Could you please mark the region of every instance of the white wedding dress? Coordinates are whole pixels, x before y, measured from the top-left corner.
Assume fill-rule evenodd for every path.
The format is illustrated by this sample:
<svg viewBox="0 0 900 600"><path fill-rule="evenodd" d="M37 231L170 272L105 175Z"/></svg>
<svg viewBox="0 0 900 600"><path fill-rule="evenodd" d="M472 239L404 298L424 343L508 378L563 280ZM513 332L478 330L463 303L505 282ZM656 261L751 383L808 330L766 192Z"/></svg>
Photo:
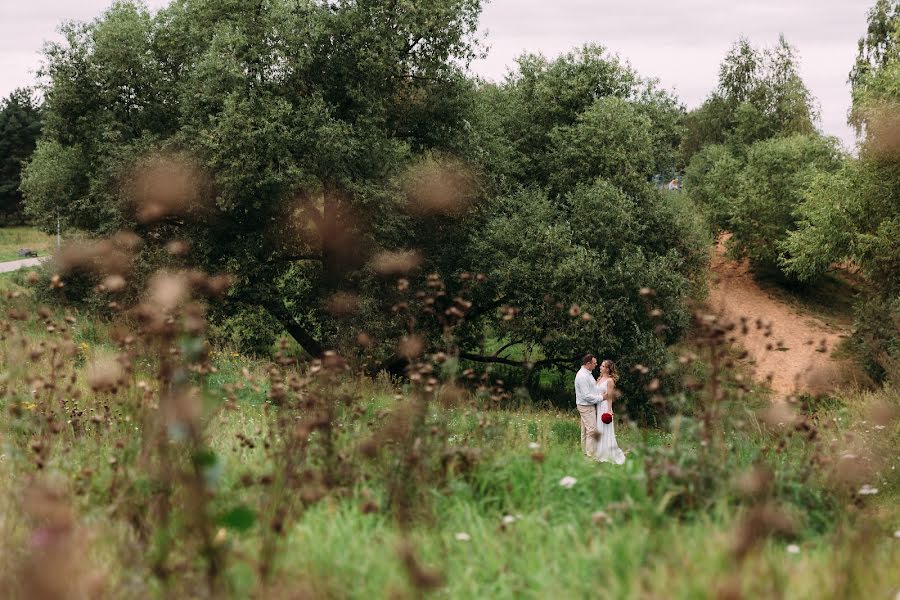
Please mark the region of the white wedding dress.
<svg viewBox="0 0 900 600"><path fill-rule="evenodd" d="M609 405L608 401L604 399L598 406L597 419L597 426L600 437L597 446L595 457L599 462L610 462L621 465L625 462L625 457L624 453L618 446L615 435L614 426L614 420L608 424L603 423L601 419L601 415L609 411ZM608 389L608 380L604 380L599 387L600 392L605 399Z"/></svg>

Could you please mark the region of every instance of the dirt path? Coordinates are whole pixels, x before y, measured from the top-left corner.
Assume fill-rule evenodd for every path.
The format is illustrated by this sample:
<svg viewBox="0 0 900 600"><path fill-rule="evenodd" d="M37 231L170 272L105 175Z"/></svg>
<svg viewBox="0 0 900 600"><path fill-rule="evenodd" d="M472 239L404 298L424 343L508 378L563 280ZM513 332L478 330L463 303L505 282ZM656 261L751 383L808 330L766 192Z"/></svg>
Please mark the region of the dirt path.
<svg viewBox="0 0 900 600"><path fill-rule="evenodd" d="M762 290L749 274L747 264L735 262L724 257L724 240L718 244L712 263L713 278L710 283L709 308L727 319L739 323L742 317L747 318L748 332L740 341L755 364L755 374L760 381L771 378L770 384L777 397L784 398L795 392L823 392L832 386L840 371L840 363L830 356L840 339L842 332L829 327L819 320L801 313Z"/></svg>

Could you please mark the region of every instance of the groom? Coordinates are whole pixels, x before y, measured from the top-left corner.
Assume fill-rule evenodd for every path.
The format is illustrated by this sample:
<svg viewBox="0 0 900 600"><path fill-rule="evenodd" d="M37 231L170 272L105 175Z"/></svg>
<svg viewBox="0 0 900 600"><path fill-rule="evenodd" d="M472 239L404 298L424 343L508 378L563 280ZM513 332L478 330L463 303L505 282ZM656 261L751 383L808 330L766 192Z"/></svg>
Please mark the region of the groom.
<svg viewBox="0 0 900 600"><path fill-rule="evenodd" d="M576 405L580 414L581 426L581 440L583 452L590 457L594 457L598 439L597 424L597 406L603 399L592 373L597 365L597 359L591 354L586 354L582 360L582 366L575 377L575 387Z"/></svg>

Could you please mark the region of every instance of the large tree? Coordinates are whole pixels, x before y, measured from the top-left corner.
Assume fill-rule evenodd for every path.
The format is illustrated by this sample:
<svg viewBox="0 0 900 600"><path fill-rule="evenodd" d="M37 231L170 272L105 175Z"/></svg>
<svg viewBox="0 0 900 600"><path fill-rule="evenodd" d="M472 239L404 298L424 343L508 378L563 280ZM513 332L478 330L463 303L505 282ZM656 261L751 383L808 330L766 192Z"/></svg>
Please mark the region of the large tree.
<svg viewBox="0 0 900 600"><path fill-rule="evenodd" d="M322 2L311 0L178 0L156 14L133 2L119 2L94 23L65 25L65 43L49 45L44 69L48 117L46 138L28 168L25 184L31 216L44 225L57 208L68 225L100 234L126 228L155 233L148 239L190 238L193 260L208 268L229 270L235 277L234 304L262 305L311 353L321 354L329 334L323 299L355 282L349 276L379 244L402 244L404 198L393 183L405 167L424 151L465 151L464 120L471 85L458 67L473 57L478 0L433 0L428 2L349 0ZM152 156L195 161L194 167L214 182L196 202L211 208L201 220L171 220L144 225L123 194L123 182ZM68 191L60 205L59 190Z"/></svg>
<svg viewBox="0 0 900 600"><path fill-rule="evenodd" d="M8 223L20 221L23 217L22 195L19 189L23 163L29 159L34 151L42 127L41 110L31 91L26 89L17 89L0 102L0 220Z"/></svg>
<svg viewBox="0 0 900 600"><path fill-rule="evenodd" d="M230 272L236 280L223 309L264 345L266 323L282 325L309 353L351 349L361 329L368 363L391 366L399 337L413 329L431 349L449 345L469 361L515 366L533 374L536 366L573 367L579 354L592 349L657 368L663 364L665 343L676 339L688 320L684 301L698 283L706 253L702 230L691 207L663 200L648 181L674 159L682 110L676 100L597 47L587 47L553 61L526 55L505 83L490 84L467 78L462 67L473 55L478 1L179 0L155 14L129 2L118 3L96 22L65 27L66 43L49 47L46 66L47 132L25 174L28 208L37 220L58 209L66 224L100 235L133 228L147 241L142 255L149 266L171 261L161 249L171 239L191 240L190 262L209 270ZM190 180L191 210L161 216L133 199L152 194L162 180L169 188ZM596 322L568 314L575 303L596 314ZM486 348L495 341L516 351L518 359ZM640 288L654 288L656 299L638 295ZM399 355L419 346L406 340ZM552 314L544 301L552 294Z"/></svg>
<svg viewBox="0 0 900 600"><path fill-rule="evenodd" d="M725 144L738 153L754 142L777 136L814 133L818 114L814 99L799 74L799 62L795 48L782 36L774 47L761 49L754 47L745 37L738 40L726 55L720 66L718 84L702 106L688 114L685 120L686 129L681 148L684 160L689 161L694 154L708 144Z"/></svg>

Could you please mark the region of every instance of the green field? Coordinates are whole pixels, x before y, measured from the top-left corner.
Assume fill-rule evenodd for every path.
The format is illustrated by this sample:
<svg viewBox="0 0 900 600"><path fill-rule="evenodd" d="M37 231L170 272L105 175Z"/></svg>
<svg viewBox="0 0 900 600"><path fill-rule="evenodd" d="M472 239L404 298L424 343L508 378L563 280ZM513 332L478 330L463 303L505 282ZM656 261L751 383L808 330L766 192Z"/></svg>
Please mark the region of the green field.
<svg viewBox="0 0 900 600"><path fill-rule="evenodd" d="M0 229L0 262L16 260L23 258L18 255L18 250L22 248L28 248L37 252L39 256L44 256L51 252L54 244L53 238L30 227L6 227Z"/></svg>
<svg viewBox="0 0 900 600"><path fill-rule="evenodd" d="M727 396L708 446L698 426L704 410L695 406L696 417L677 417L668 429L641 428L620 419L617 435L629 458L624 466L597 465L580 456L575 411L505 410L475 396L431 393L379 380L337 375L306 380L305 369L278 368L225 349L212 349L208 363L216 372L190 376L203 401L191 435L173 425L157 431L159 393L150 337L118 352L131 362L116 390L100 390L103 358L117 353L112 324L94 321L69 309L9 322L0 353L7 368L2 405L0 480L0 583L23 598L43 587L80 586L99 597L287 597L336 598L419 597L427 593L450 598L666 598L757 597L813 598L890 597L900 586L897 455L899 394L890 388L878 393L855 392L797 407L807 428L778 426L766 413L767 396ZM3 289L24 293L5 308L31 306L23 274L3 276ZM322 427L294 438L294 426L326 414ZM65 338L72 340L67 359L53 363L53 347L65 352ZM850 450L861 458L848 473L841 454ZM46 351L35 362L22 354L22 339L28 348ZM38 559L53 567L24 579ZM297 393L272 394L286 384ZM40 372L56 373L55 379L35 377Z"/></svg>

